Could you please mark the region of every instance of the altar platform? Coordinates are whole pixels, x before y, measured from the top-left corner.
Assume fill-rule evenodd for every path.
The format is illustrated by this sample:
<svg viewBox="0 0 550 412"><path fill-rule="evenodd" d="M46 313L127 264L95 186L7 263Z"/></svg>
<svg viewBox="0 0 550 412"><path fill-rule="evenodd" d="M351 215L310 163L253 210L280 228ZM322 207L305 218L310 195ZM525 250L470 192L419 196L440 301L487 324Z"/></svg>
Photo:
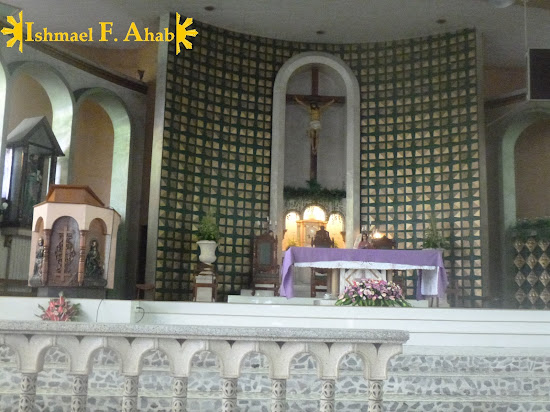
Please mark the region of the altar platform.
<svg viewBox="0 0 550 412"><path fill-rule="evenodd" d="M31 396L17 387L20 377L36 382L35 402L52 408L67 403L67 399L85 399L85 395L71 392L70 382L90 381L88 404L119 411L123 403L132 402L142 410L152 410L154 404L170 411L172 402L183 402L179 387L189 387L186 397L188 410L220 410L221 401L237 403L242 410L261 407L266 410L280 400L272 397L271 388L284 383L288 389L283 400L287 410L319 410L319 389L328 385L337 389L332 403L336 411L352 412L368 410L366 388L377 383L366 379L374 359L357 355L357 348L380 341L383 346L396 333L408 333L409 339L402 345L402 353L388 361L384 392L384 408L395 411L474 410L484 411L503 410L529 411L543 410L549 400L547 391L540 390L550 379L550 313L542 311L448 308L343 307L314 303L323 299L268 297L248 297L248 303L206 303L70 299L74 303L81 303L81 323L45 322L37 320L38 304L45 305L47 298L0 298L0 410L16 410L17 400ZM335 377L328 378L326 367L334 357L340 360ZM227 393L219 388L238 385L242 390ZM80 365L94 365L92 369L72 370ZM372 352L371 356L385 352L382 348ZM121 387L139 388L130 393ZM284 370L283 378L273 372Z"/></svg>

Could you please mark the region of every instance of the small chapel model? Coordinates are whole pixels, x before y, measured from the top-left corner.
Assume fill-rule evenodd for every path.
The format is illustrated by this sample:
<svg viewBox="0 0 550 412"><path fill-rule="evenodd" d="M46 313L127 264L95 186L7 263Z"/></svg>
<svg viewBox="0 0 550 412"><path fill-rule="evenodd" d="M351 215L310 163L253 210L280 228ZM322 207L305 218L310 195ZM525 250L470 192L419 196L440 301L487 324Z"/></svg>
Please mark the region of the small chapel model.
<svg viewBox="0 0 550 412"><path fill-rule="evenodd" d="M62 185L51 185L45 202L39 204L34 207L29 275L29 285L33 287L71 287L94 288L113 288L116 244L120 215L113 209L105 207L103 203L88 186Z"/></svg>

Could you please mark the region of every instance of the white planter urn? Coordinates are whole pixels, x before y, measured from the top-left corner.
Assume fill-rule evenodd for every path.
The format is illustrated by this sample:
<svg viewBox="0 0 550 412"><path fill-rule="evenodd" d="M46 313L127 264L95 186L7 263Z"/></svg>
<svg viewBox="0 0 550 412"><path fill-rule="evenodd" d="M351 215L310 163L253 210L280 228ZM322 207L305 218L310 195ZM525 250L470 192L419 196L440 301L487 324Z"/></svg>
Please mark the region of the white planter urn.
<svg viewBox="0 0 550 412"><path fill-rule="evenodd" d="M216 256L215 252L217 247L217 242L208 240L202 240L197 242L200 249L200 253L199 258L200 262L211 265L216 260Z"/></svg>

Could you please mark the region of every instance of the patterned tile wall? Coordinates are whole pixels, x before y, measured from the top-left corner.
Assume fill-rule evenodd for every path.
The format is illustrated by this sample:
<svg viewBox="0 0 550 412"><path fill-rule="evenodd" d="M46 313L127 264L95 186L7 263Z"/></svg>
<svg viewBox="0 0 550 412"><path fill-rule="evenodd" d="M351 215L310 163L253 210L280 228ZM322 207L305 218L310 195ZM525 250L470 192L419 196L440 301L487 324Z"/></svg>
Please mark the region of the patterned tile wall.
<svg viewBox="0 0 550 412"><path fill-rule="evenodd" d="M269 215L272 90L277 71L292 56L305 51L324 51L338 56L351 66L361 86L361 221L374 220L386 230L395 234L400 247L420 247L424 224L433 208L447 235L452 235L453 247L446 257L448 269L459 281L467 305L476 305L481 293L479 217L479 156L477 138L477 110L475 34L472 30L413 40L354 45L306 44L243 35L196 22L192 25L200 33L193 41L193 49L175 55L172 46L167 53L167 84L156 269L156 298L162 300L190 299L191 277L199 256L193 238L200 218L211 206L217 209L222 240L218 251L219 297L235 292L248 285L251 268L250 236ZM414 293L413 279L410 275L410 294Z"/></svg>
<svg viewBox="0 0 550 412"><path fill-rule="evenodd" d="M548 271L550 270L550 257L548 256L550 243L548 240L539 239L538 236L531 237L524 241L517 239L514 242L515 255L513 260L516 273L513 279L514 283L512 289L512 293L515 301L514 308L525 309L550 309L550 275Z"/></svg>

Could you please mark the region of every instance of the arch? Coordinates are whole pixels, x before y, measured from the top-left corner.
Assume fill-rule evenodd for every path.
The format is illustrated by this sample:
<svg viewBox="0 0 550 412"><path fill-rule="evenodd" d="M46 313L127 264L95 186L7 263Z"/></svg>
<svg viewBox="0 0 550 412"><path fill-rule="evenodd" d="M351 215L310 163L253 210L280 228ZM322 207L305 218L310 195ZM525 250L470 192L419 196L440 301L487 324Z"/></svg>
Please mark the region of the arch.
<svg viewBox="0 0 550 412"><path fill-rule="evenodd" d="M40 232L43 230L44 224L43 218L41 215L37 220L35 225L33 229L34 232Z"/></svg>
<svg viewBox="0 0 550 412"><path fill-rule="evenodd" d="M304 66L314 64L328 66L337 72L344 81L346 92L346 174L346 247L352 247L356 230L359 226L360 198L359 185L360 125L360 91L358 81L348 65L339 58L328 53L314 52L305 52L290 58L281 68L277 74L274 85L272 127L272 138L270 204L270 221L275 222L274 230L279 239L283 239L284 205L283 193L284 179L284 169L286 106L286 92L289 80L292 74Z"/></svg>
<svg viewBox="0 0 550 412"><path fill-rule="evenodd" d="M126 213L129 181L131 132L132 132L131 122L128 109L122 99L117 95L111 91L103 88L92 88L88 89L82 89L75 92L76 100L77 98L75 113L79 110L83 102L89 99L102 107L110 118L113 126L114 136L110 199L110 206L119 212L123 221L126 219ZM72 170L72 156L69 163Z"/></svg>
<svg viewBox="0 0 550 412"><path fill-rule="evenodd" d="M515 146L518 139L525 129L536 122L542 120L550 120L550 105L539 104L535 107L531 108L519 112L510 117L506 124L502 139L501 148L501 175L502 187L501 195L503 219L503 223L502 230L504 231L516 223L516 199L515 176ZM506 195L506 193L514 195Z"/></svg>
<svg viewBox="0 0 550 412"><path fill-rule="evenodd" d="M86 229L87 230L95 229L101 233L101 234L106 235L108 234L107 227L107 226L104 220L100 218L94 218Z"/></svg>
<svg viewBox="0 0 550 412"><path fill-rule="evenodd" d="M74 99L67 82L61 74L54 68L43 62L23 62L14 64L10 81L14 81L18 76L27 75L36 80L45 90L49 98L52 108L52 129L65 156L59 158L57 164L56 183L67 184L70 177L68 173L73 117L74 103Z"/></svg>

